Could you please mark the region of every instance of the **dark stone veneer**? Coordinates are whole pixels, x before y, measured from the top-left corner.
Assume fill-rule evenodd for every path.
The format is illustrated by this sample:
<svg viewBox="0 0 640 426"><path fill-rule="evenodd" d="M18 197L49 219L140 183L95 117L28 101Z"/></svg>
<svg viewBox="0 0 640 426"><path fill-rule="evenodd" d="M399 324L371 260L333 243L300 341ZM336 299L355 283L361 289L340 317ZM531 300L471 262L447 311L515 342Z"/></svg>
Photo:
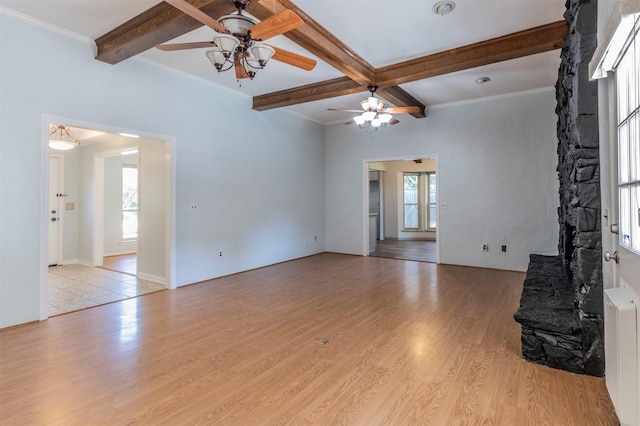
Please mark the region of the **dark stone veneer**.
<svg viewBox="0 0 640 426"><path fill-rule="evenodd" d="M597 83L589 80L588 65L597 43L597 0L567 0L565 18L568 23L568 33L561 54L561 64L556 88L558 125L558 163L560 207L558 211L560 228L559 256L549 257L532 255L525 282L520 306L514 318L522 325L523 357L530 361L574 372L598 376L604 376L602 252L601 251L601 221Z"/></svg>

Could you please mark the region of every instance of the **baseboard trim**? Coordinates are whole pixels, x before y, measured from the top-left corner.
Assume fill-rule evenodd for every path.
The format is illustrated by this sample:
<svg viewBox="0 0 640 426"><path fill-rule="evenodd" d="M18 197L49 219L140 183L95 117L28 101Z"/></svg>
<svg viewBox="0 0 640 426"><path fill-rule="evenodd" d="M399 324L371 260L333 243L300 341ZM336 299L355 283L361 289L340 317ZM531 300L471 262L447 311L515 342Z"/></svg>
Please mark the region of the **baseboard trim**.
<svg viewBox="0 0 640 426"><path fill-rule="evenodd" d="M164 285L166 285L166 279L163 277L153 275L140 272L138 272L137 276L138 278Z"/></svg>
<svg viewBox="0 0 640 426"><path fill-rule="evenodd" d="M136 251L126 250L128 251L116 252L104 253L103 256L104 257L118 256L125 255L135 254L138 252Z"/></svg>

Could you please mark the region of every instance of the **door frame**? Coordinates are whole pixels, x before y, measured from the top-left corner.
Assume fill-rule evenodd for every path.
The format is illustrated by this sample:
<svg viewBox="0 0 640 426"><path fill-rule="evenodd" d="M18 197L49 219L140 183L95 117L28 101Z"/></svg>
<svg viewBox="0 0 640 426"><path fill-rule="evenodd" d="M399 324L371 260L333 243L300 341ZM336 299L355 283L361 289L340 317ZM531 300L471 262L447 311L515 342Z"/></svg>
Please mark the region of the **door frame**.
<svg viewBox="0 0 640 426"><path fill-rule="evenodd" d="M40 158L41 168L40 191L40 219L39 234L40 238L39 265L39 295L40 301L39 320L46 320L48 316L48 211L49 173L49 153L48 140L50 124L55 123L63 123L70 126L86 128L115 134L122 133L137 134L141 136L164 141L169 144L169 174L168 181L169 194L165 206L167 217L165 223L166 246L165 273L168 289L175 289L177 285L176 280L176 138L172 136L153 133L145 131L105 124L83 121L71 118L42 114L41 119L41 137Z"/></svg>
<svg viewBox="0 0 640 426"><path fill-rule="evenodd" d="M362 256L369 256L369 233L368 229L369 225L369 172L368 163L392 161L412 160L416 158L433 158L436 162L436 174L438 177L436 182L437 204L437 217L440 222L440 206L439 202L441 198L440 187L441 189L440 169L440 162L438 154L418 154L414 155L406 155L395 157L365 158L362 164L362 180L363 188L362 219L363 217L362 226L363 237L362 246ZM440 230L441 226L436 226L436 264L440 264ZM381 185L380 194L384 192ZM385 208L381 205L381 211Z"/></svg>

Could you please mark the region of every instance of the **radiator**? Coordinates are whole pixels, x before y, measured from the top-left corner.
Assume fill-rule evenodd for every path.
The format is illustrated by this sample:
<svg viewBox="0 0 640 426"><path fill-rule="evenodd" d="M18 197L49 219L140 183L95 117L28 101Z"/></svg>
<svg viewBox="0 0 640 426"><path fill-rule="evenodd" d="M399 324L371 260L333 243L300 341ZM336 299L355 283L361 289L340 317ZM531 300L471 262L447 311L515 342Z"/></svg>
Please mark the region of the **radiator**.
<svg viewBox="0 0 640 426"><path fill-rule="evenodd" d="M632 425L636 426L640 423L639 414L639 397L637 329L636 307L633 303L633 294L629 288L613 288L605 290L604 318L605 330L605 353L606 385L620 421L622 425Z"/></svg>

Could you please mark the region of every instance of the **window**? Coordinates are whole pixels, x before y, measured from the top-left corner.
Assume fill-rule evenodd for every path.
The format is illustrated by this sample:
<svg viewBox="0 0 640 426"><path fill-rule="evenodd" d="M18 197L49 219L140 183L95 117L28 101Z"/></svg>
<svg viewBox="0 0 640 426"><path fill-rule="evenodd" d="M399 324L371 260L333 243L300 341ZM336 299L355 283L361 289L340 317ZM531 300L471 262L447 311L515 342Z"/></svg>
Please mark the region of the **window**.
<svg viewBox="0 0 640 426"><path fill-rule="evenodd" d="M618 141L618 186L620 217L620 245L640 254L640 114L639 109L640 101L640 40L638 33L638 20L635 25L623 54L619 58L615 73L618 103L617 125Z"/></svg>
<svg viewBox="0 0 640 426"><path fill-rule="evenodd" d="M404 206L404 229L414 231L435 231L437 222L436 217L437 211L436 174L431 172L418 172L414 173L404 173L403 201Z"/></svg>
<svg viewBox="0 0 640 426"><path fill-rule="evenodd" d="M406 229L419 230L419 174L404 174L404 228Z"/></svg>
<svg viewBox="0 0 640 426"><path fill-rule="evenodd" d="M123 164L122 169L122 240L133 240L137 239L138 225L138 169L136 165Z"/></svg>
<svg viewBox="0 0 640 426"><path fill-rule="evenodd" d="M436 220L437 216L437 210L436 177L435 173L430 173L427 175L428 187L428 213L427 228L430 230L435 230L437 222Z"/></svg>

